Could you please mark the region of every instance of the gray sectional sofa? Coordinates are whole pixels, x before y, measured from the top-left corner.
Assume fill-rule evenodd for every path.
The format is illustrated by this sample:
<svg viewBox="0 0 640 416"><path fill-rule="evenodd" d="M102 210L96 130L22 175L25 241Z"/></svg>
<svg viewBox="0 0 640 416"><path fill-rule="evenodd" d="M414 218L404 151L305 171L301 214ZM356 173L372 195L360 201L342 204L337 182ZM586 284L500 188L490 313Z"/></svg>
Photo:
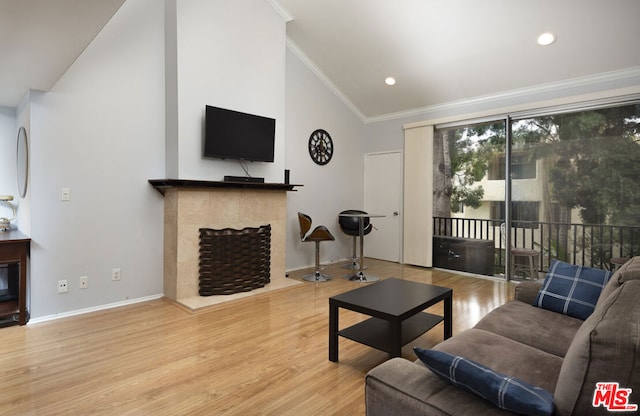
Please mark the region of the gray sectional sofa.
<svg viewBox="0 0 640 416"><path fill-rule="evenodd" d="M560 416L577 415L640 414L640 410L633 412L633 405L640 404L640 257L634 257L615 272L602 291L590 316L583 320L533 305L542 286L542 281L526 281L517 286L514 300L493 310L474 326L437 345L432 349L464 357L506 375L511 376L543 388L553 395L554 414ZM414 415L439 415L472 416L513 414L497 407L485 399L456 387L435 374L418 360L414 362L401 358L393 358L367 373L365 386L367 416ZM614 383L623 391L617 401L609 399L616 395L609 390L600 392L594 408L594 396L598 383Z"/></svg>

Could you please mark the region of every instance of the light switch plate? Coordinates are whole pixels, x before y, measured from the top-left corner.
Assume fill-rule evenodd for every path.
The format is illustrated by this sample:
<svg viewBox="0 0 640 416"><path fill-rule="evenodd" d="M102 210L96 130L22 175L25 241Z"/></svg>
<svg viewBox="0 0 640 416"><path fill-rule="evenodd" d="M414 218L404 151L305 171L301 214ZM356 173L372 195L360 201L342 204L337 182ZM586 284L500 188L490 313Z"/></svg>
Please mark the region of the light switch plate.
<svg viewBox="0 0 640 416"><path fill-rule="evenodd" d="M63 201L70 201L70 192L71 192L70 188L61 188L60 193L60 200Z"/></svg>

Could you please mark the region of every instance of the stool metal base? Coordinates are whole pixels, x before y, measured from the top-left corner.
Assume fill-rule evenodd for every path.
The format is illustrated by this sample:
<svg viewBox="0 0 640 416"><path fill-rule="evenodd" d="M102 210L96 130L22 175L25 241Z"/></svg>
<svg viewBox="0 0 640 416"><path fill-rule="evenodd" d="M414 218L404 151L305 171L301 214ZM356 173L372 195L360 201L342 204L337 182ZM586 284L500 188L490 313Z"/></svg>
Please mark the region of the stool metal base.
<svg viewBox="0 0 640 416"><path fill-rule="evenodd" d="M331 276L323 274L319 272L315 272L314 274L308 274L303 276L303 280L313 282L326 282L332 280Z"/></svg>
<svg viewBox="0 0 640 416"><path fill-rule="evenodd" d="M341 268L349 270L360 270L360 267L358 262L355 258L351 261L352 262L341 266ZM367 266L363 266L362 270L366 270L368 268Z"/></svg>
<svg viewBox="0 0 640 416"><path fill-rule="evenodd" d="M376 276L359 272L358 273L351 275L349 275L345 276L345 279L350 281L364 283L369 283L378 281L380 278Z"/></svg>

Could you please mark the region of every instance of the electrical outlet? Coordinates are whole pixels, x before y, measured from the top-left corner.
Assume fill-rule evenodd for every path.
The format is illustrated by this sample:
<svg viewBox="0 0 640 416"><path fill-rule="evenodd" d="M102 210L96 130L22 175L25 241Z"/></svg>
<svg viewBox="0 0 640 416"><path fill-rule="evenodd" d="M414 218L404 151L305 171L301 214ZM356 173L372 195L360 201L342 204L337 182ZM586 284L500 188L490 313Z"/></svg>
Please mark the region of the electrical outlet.
<svg viewBox="0 0 640 416"><path fill-rule="evenodd" d="M58 283L58 293L64 293L68 292L68 282L65 278L64 280L59 280Z"/></svg>
<svg viewBox="0 0 640 416"><path fill-rule="evenodd" d="M79 287L80 289L84 289L88 288L88 276L81 276L79 279Z"/></svg>
<svg viewBox="0 0 640 416"><path fill-rule="evenodd" d="M113 268L112 271L112 279L113 281L117 281L121 280L121 272L119 268Z"/></svg>

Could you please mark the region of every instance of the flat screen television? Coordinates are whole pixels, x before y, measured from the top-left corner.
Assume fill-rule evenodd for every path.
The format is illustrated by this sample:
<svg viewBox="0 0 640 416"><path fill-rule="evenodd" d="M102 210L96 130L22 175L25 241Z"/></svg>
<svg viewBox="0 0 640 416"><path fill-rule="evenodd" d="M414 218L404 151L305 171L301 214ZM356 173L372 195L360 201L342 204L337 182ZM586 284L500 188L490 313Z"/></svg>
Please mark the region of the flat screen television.
<svg viewBox="0 0 640 416"><path fill-rule="evenodd" d="M205 157L242 160L247 161L274 162L275 119L207 105L205 113L205 128L204 149L203 153Z"/></svg>

